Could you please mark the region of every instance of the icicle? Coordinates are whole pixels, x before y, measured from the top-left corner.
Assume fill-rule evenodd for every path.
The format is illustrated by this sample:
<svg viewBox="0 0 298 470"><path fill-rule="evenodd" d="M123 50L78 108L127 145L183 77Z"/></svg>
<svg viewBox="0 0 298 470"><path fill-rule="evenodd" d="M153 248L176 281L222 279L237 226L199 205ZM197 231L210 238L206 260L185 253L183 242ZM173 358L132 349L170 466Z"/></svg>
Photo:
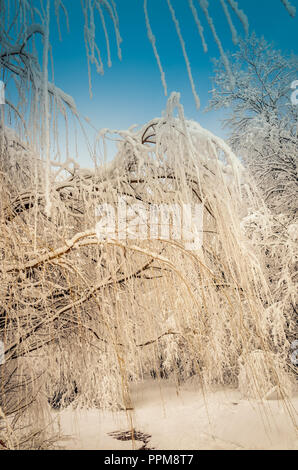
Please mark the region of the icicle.
<svg viewBox="0 0 298 470"><path fill-rule="evenodd" d="M147 0L144 0L144 9L146 25L148 37L151 43L154 53L159 69L161 75L161 79L164 90L165 96L167 96L167 86L165 76L160 59L156 46L156 39L152 32L152 30L150 24L147 6Z"/></svg>
<svg viewBox="0 0 298 470"><path fill-rule="evenodd" d="M204 52L207 53L208 49L207 43L206 43L204 35L204 29L198 17L198 14L196 9L193 3L193 0L189 0L189 5L191 9L192 13L198 29L201 39Z"/></svg>
<svg viewBox="0 0 298 470"><path fill-rule="evenodd" d="M233 86L234 82L234 80L230 66L228 59L225 53L221 43L220 39L217 34L213 21L209 14L208 9L208 2L205 0L198 0L203 11L206 17L206 18L211 30L216 43L218 46L224 65L228 74L229 75L232 86Z"/></svg>
<svg viewBox="0 0 298 470"><path fill-rule="evenodd" d="M281 0L281 1L287 10L290 16L295 17L296 13L296 8L290 4L291 3L287 0Z"/></svg>
<svg viewBox="0 0 298 470"><path fill-rule="evenodd" d="M177 34L179 38L182 49L183 54L187 69L189 78L191 85L192 91L196 104L197 109L201 108L200 107L200 100L195 88L195 85L193 79L189 60L186 52L185 45L181 32L180 28L179 23L176 17L174 8L173 7L170 0L167 0L167 1L172 17L174 23L176 28Z"/></svg>
<svg viewBox="0 0 298 470"><path fill-rule="evenodd" d="M235 13L238 17L242 24L246 34L248 34L249 30L249 24L248 19L243 10L239 9L237 1L233 0L228 0L228 2Z"/></svg>
<svg viewBox="0 0 298 470"><path fill-rule="evenodd" d="M235 28L227 6L225 2L225 0L220 0L223 9L229 25L232 35L232 40L235 45L238 43L238 39L237 32Z"/></svg>

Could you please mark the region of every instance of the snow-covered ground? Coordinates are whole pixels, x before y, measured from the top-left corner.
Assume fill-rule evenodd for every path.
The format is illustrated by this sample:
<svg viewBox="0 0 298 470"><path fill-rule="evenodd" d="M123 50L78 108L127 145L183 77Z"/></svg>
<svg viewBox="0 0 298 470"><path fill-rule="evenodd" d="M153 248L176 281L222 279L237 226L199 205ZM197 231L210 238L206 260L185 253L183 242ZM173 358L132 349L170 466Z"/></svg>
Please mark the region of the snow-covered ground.
<svg viewBox="0 0 298 470"><path fill-rule="evenodd" d="M70 407L56 414L61 434L67 436L60 444L67 449L85 449L124 450L143 447L143 442L122 441L108 435L109 433L119 431L127 432L131 429L151 436L147 444L150 449L192 450L197 449L298 449L298 438L297 433L282 403L277 400L269 400L262 405L260 402L243 400L237 390L223 389L209 392L204 396L194 384L189 384L177 390L176 385L163 381L147 381L134 387L132 391L134 410L128 412L122 411L114 413L101 411L96 409L75 411ZM292 405L298 409L298 394L292 400Z"/></svg>

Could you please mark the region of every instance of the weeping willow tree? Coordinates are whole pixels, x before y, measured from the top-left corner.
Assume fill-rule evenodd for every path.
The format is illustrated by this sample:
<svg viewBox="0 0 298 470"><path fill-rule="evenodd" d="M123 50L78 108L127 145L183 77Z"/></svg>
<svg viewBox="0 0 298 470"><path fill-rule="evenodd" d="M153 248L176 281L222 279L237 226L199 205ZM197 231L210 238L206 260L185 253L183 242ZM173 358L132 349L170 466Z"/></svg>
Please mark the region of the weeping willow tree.
<svg viewBox="0 0 298 470"><path fill-rule="evenodd" d="M39 10L21 1L1 3L1 59L5 74L15 77L15 84L22 99L19 106L7 101L13 123L18 122L13 131L7 127L3 115L1 132L1 241L0 333L5 345L5 362L0 367L0 445L7 448L46 447L52 444L49 428L49 405L60 408L72 401L77 406L92 406L115 409L131 409L130 385L150 376L172 378L178 384L193 376L204 389L217 383L238 386L250 397L264 399L275 390L290 414L291 378L286 331L291 326L280 305L274 302L263 264L262 250L270 240L270 214L247 177L238 159L224 142L194 122L185 120L178 93L172 94L163 117L154 119L139 130L119 131L118 152L113 161L83 171L72 159L52 160L59 111L67 119L69 111L80 122L73 99L48 80L50 2L41 2ZM202 245L190 251L184 238L162 236L162 221L158 217L154 237L144 236L150 227L138 217L140 205L150 215L153 208L167 204L179 207L200 204L203 208ZM89 67L93 63L102 71L99 49L95 41L94 12L97 8L105 32L105 10L113 20L119 55L121 42L116 7L113 1L84 2L85 40ZM96 230L99 206L119 207L119 198L128 208L128 224L111 237L99 237ZM172 3L167 1L184 51L185 47ZM35 42L38 35L43 37L42 66L38 60L38 48ZM145 2L145 15L150 38L155 49L155 43ZM61 1L55 1L55 9L59 20L59 10L67 11ZM200 3L204 15L209 15L207 1ZM254 220L258 213L264 223L255 228ZM200 25L194 3L190 2L196 23ZM240 14L236 2L228 1L233 9ZM109 40L106 32L108 57L110 64ZM263 247L258 246L256 230ZM221 2L227 13L227 4Z"/></svg>
<svg viewBox="0 0 298 470"><path fill-rule="evenodd" d="M239 385L251 397L263 399L274 390L286 401L290 394L291 382L287 369L288 342L286 338L287 320L279 306L274 304L262 264L262 256L249 234L250 221L259 210L269 220L267 209L255 196L249 182L245 181L240 163L225 143L193 122L185 121L177 95L172 95L165 116L149 123L139 132L127 131L122 133L117 156L110 165L89 172L77 170L66 179L51 184L52 198L51 216L46 215L46 196L41 192L46 180L41 168L38 197L33 190L19 191L12 197L19 181L2 176L1 201L8 201L1 214L2 243L1 327L5 340L5 364L1 366L2 384L1 405L4 415L16 415L26 409L27 413L19 417L20 433L25 419L31 418L37 426L36 412L47 411L47 402L62 406L74 398L76 406L97 406L115 409L129 409L133 407L129 392L131 382L137 382L151 374L171 378L179 383L195 375L203 387L219 384ZM100 239L96 232L96 208L106 203L117 205L120 197L125 197L133 211L130 215L133 223L140 202L149 212L151 205L204 203L204 242L201 248L189 251L182 240L164 239L158 230L155 239L139 240L138 233L142 227L138 225L135 239L119 237ZM9 444L15 447L24 441L16 431L9 434ZM173 105L178 107L178 117L174 115ZM259 234L264 238L269 235L265 230Z"/></svg>

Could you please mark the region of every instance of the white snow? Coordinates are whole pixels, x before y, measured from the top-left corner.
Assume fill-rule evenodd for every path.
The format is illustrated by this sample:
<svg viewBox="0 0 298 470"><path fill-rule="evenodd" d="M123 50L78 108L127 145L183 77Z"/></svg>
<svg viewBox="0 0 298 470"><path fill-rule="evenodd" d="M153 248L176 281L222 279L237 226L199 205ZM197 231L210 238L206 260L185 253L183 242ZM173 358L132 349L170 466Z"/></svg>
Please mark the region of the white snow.
<svg viewBox="0 0 298 470"><path fill-rule="evenodd" d="M59 444L68 449L87 449L124 450L141 448L144 442L121 441L109 436L108 433L119 431L128 431L133 428L138 431L152 436L147 445L150 449L174 450L215 449L298 449L298 438L293 424L281 402L277 400L269 400L263 403L241 399L240 392L232 389L219 389L203 394L196 385L191 383L178 390L175 385L164 380L160 381L148 380L132 388L133 411L105 412L95 409L76 411L71 407L57 413L61 434L67 437ZM298 394L292 401L293 406L298 404Z"/></svg>

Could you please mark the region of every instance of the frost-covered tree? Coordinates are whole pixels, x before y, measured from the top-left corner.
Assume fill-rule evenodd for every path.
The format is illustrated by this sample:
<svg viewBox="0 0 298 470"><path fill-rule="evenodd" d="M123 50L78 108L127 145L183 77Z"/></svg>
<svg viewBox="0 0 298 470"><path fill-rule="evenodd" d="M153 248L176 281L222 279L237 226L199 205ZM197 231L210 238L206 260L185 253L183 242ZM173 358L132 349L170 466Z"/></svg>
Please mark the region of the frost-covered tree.
<svg viewBox="0 0 298 470"><path fill-rule="evenodd" d="M277 213L284 212L288 213L295 211L295 195L297 195L297 163L298 143L297 139L298 121L298 107L293 105L291 101L291 85L297 77L298 67L298 56L286 56L276 49L264 39L252 34L248 39L240 41L238 49L235 53L229 55L232 77L226 72L223 60L214 60L214 85L210 102L209 109L226 109L227 116L223 123L230 129L230 136L229 141L234 151L241 155L256 179L258 186L262 190L266 201Z"/></svg>
<svg viewBox="0 0 298 470"><path fill-rule="evenodd" d="M297 231L298 163L298 107L293 104L291 98L292 90L291 86L297 77L298 69L298 56L287 56L263 39L253 34L247 39L240 41L238 50L233 54L229 54L233 80L226 71L222 60L215 60L214 86L209 108L218 109L225 108L227 116L223 122L230 130L229 142L236 153L240 155L253 176L256 184L266 204L272 211L270 218L265 220L261 215L250 220L250 228L254 233L253 237L263 249L271 289L276 300L288 314L290 319L289 337L294 338L293 333L297 327L297 275L295 267L297 256L296 235ZM265 241L263 235L265 229L272 235Z"/></svg>
<svg viewBox="0 0 298 470"><path fill-rule="evenodd" d="M71 160L51 159L57 126L57 111L67 120L67 109L76 117L77 111L72 99L49 80L51 5L55 7L56 18L66 8L62 1L44 1L10 0L0 2L0 24L2 77L7 86L12 81L15 86L15 103L6 95L14 130L1 125L0 248L0 336L5 342L5 363L0 365L0 448L37 448L49 445L47 412L50 404L55 407L64 406L74 399L76 405L131 409L130 384L153 374L170 377L178 383L195 375L202 386L215 384L244 385L249 381L253 384L252 396L264 399L274 386L285 401L290 393L290 382L286 373L288 342L285 334L287 319L280 305L276 305L268 287L257 245L250 233L251 225L262 210L261 222L269 221L270 215L245 178L241 163L225 143L195 123L185 120L178 93L171 96L163 117L154 119L138 131L134 129L119 131L118 153L112 163L83 171ZM157 204L204 204L204 245L193 253L186 249L184 240L147 239L99 239L95 230L97 204L117 204L119 196L128 198L135 211L141 202L147 210ZM106 34L106 48L110 57L104 14L109 14L113 21L119 55L120 38L115 0L81 0L85 22L84 35L89 68L93 63L101 73L100 51L95 40L95 11ZM190 67L172 1L167 1L185 56L190 77ZM199 1L217 43L221 46L205 0ZM247 27L246 19L235 1L220 2L227 13L227 3ZM261 373L251 366L256 350L263 363ZM259 231L265 241L273 234L267 227ZM196 23L202 34L194 3L189 1ZM150 40L155 44L147 14L146 19ZM290 14L294 14L288 1L283 1ZM97 138L105 138L106 129Z"/></svg>

